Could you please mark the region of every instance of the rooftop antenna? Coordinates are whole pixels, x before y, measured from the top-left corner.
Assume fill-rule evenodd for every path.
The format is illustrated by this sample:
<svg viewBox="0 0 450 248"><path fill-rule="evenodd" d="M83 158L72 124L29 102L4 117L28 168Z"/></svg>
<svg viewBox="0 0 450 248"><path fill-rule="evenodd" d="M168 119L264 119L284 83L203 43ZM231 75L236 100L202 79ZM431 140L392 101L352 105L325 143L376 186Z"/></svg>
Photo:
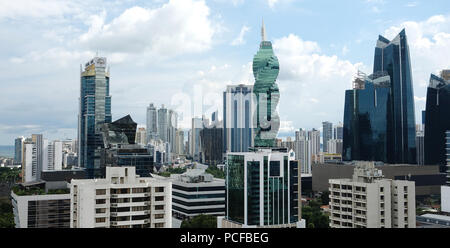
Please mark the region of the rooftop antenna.
<svg viewBox="0 0 450 248"><path fill-rule="evenodd" d="M261 35L262 41L266 41L266 32L264 23L264 19L262 17L262 22Z"/></svg>

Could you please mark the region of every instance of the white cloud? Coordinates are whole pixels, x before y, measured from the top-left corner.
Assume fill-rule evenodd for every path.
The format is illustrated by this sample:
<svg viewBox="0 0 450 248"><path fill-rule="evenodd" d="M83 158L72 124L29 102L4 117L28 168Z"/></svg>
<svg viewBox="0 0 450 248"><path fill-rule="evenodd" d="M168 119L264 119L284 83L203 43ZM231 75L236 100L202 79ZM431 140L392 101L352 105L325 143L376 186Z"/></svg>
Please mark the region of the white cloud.
<svg viewBox="0 0 450 248"><path fill-rule="evenodd" d="M126 10L119 16L109 22L105 22L106 16L106 12L96 15L91 16L89 23L90 26L89 31L80 36L79 42L89 49L94 50L100 48L104 51L131 54L140 54L144 53L164 57L174 56L185 53L203 52L211 48L213 35L216 33L216 28L209 18L210 10L203 0L198 1L192 0L172 0L158 8L151 9L139 7L133 7Z"/></svg>
<svg viewBox="0 0 450 248"><path fill-rule="evenodd" d="M32 17L36 18L53 17L63 16L65 14L69 13L73 13L78 9L74 3L69 1L47 0L17 0L11 1L5 0L1 1L0 8L0 18L6 18L17 19L25 17Z"/></svg>
<svg viewBox="0 0 450 248"><path fill-rule="evenodd" d="M450 16L438 15L429 18L423 21L407 21L398 25L392 26L386 30L384 34L386 38L391 39L395 37L403 28L405 28L409 45L411 60L415 95L426 96L426 88L428 85L430 74L433 73L437 74L440 70L450 68ZM425 101L421 98L416 98L416 121L419 122L421 116L420 111L425 110Z"/></svg>
<svg viewBox="0 0 450 248"><path fill-rule="evenodd" d="M242 27L238 37L231 42L231 45L235 46L245 44L244 36L250 29L251 28L245 25L243 26Z"/></svg>
<svg viewBox="0 0 450 248"><path fill-rule="evenodd" d="M277 82L280 89L281 96L279 106L281 119L288 119L293 122L295 127L311 128L316 127L317 123L327 120L334 122L342 121L343 117L345 90L350 89L352 80L356 72L358 67L362 67L361 63L354 64L348 61L340 59L335 55L331 56L323 54L318 43L311 41L305 41L296 35L291 34L274 41L273 45L275 53L279 60L280 66L280 73Z"/></svg>

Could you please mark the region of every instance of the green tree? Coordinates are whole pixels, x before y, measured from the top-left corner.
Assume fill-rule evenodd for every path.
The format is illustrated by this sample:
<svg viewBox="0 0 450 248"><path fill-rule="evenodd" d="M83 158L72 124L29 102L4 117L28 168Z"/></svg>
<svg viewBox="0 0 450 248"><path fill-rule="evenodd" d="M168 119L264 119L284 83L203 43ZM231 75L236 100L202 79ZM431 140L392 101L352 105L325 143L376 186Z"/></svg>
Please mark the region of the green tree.
<svg viewBox="0 0 450 248"><path fill-rule="evenodd" d="M224 171L223 171L216 166L208 166L208 168L204 171L207 173L212 174L215 178L219 178L223 179L225 178L225 174Z"/></svg>
<svg viewBox="0 0 450 248"><path fill-rule="evenodd" d="M217 218L216 216L206 215L202 215L204 214L193 217L193 218L188 220L184 220L181 224L180 228L217 228Z"/></svg>
<svg viewBox="0 0 450 248"><path fill-rule="evenodd" d="M322 205L318 202L313 200L308 203L308 205L303 207L302 210L302 218L305 219L308 228L329 228L329 217L325 214L322 211L320 207Z"/></svg>
<svg viewBox="0 0 450 248"><path fill-rule="evenodd" d="M328 205L329 203L329 194L331 194L327 191L325 191L325 193L324 191L320 197L322 204L323 205Z"/></svg>
<svg viewBox="0 0 450 248"><path fill-rule="evenodd" d="M0 228L15 228L13 211L12 205L9 201L9 198L8 200L2 201L0 203Z"/></svg>

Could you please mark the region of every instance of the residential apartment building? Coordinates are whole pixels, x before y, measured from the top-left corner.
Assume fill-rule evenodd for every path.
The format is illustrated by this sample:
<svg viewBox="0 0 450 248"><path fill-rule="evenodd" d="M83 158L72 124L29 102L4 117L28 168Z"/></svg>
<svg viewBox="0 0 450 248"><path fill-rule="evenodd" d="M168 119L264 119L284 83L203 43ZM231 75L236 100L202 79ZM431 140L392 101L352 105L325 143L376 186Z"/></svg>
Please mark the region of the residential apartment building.
<svg viewBox="0 0 450 248"><path fill-rule="evenodd" d="M384 178L381 171L375 167L374 162L359 162L355 167L352 179L329 179L330 205L330 227L335 228L416 228L415 190L415 183L412 181L392 180Z"/></svg>
<svg viewBox="0 0 450 248"><path fill-rule="evenodd" d="M165 180L161 180L136 176L136 171L135 167L106 167L106 178L100 179L72 180L70 197L71 201L70 228L171 228L172 210L172 195L171 182Z"/></svg>

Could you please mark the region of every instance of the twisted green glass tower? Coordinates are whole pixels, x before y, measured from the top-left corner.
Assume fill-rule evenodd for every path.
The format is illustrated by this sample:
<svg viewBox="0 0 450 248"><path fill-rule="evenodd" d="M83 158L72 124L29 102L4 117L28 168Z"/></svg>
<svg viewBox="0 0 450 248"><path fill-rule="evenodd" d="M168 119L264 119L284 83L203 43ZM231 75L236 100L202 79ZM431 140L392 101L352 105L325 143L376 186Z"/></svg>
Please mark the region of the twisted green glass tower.
<svg viewBox="0 0 450 248"><path fill-rule="evenodd" d="M261 33L262 39L260 44L260 48L253 60L253 72L255 79L253 91L256 98L256 111L254 123L256 124L255 130L254 147L275 147L275 141L280 125L279 114L275 111L279 101L279 90L276 81L279 71L279 62L273 51L271 42L266 40L266 35L263 21Z"/></svg>

